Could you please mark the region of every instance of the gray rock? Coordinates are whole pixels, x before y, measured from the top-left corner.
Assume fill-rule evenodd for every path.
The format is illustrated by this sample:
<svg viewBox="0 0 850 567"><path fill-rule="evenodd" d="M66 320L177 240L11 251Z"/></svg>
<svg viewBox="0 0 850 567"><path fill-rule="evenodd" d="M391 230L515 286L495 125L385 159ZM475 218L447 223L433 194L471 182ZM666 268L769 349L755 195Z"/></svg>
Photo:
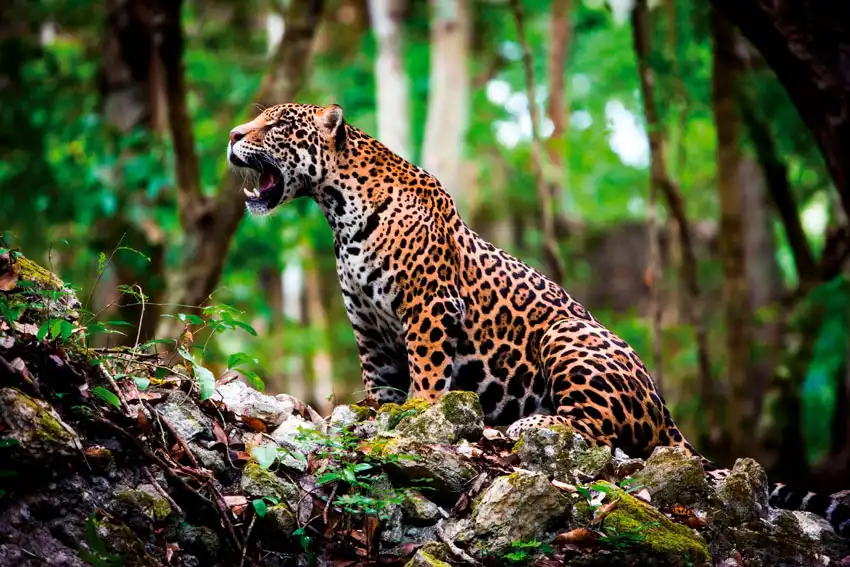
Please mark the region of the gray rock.
<svg viewBox="0 0 850 567"><path fill-rule="evenodd" d="M425 551L420 549L416 553L405 565L405 567L452 567L449 563L443 561L437 558Z"/></svg>
<svg viewBox="0 0 850 567"><path fill-rule="evenodd" d="M263 469L259 464L253 462L246 465L242 472L241 488L245 496L249 498L261 498L265 496L273 496L280 500L285 500L294 510L297 505L299 494L298 487L267 469Z"/></svg>
<svg viewBox="0 0 850 567"><path fill-rule="evenodd" d="M611 466L612 458L610 447L590 447L586 440L569 428L562 426L554 426L549 428L531 428L522 433L513 450L517 455L526 469L543 473L558 480L571 483L597 478L605 469Z"/></svg>
<svg viewBox="0 0 850 567"><path fill-rule="evenodd" d="M192 399L180 391L169 396L168 401L155 407L155 411L172 426L177 433L187 442L199 436L212 437L212 424L208 417L204 415Z"/></svg>
<svg viewBox="0 0 850 567"><path fill-rule="evenodd" d="M289 417L294 414L296 405L294 401L288 397L275 397L264 394L252 388L246 383L240 380L233 380L216 388L217 395L228 409L238 416L258 419L270 427L277 427Z"/></svg>
<svg viewBox="0 0 850 567"><path fill-rule="evenodd" d="M677 504L695 506L715 497L707 481L705 470L699 457L688 455L678 447L657 447L643 469L634 475L634 486L640 485L647 489L654 505L667 506Z"/></svg>
<svg viewBox="0 0 850 567"><path fill-rule="evenodd" d="M14 388L0 388L0 417L4 426L0 439L9 444L3 449L4 459L11 463L21 459L29 463L42 462L46 463L58 457L74 457L81 456L82 446L77 432L64 422L52 407L40 400L33 398Z"/></svg>
<svg viewBox="0 0 850 567"><path fill-rule="evenodd" d="M452 444L462 439L474 441L480 438L484 428L483 411L477 395L471 392L453 391L445 393L434 405L428 407L424 412L402 420L396 428L400 435L412 438L424 443Z"/></svg>
<svg viewBox="0 0 850 567"><path fill-rule="evenodd" d="M768 509L768 481L764 468L751 458L743 458L736 461L730 475L718 486L717 493L723 503L724 511L730 522L735 523L753 522L767 517Z"/></svg>
<svg viewBox="0 0 850 567"><path fill-rule="evenodd" d="M425 444L405 437L397 437L389 440L382 449L382 454L397 456L386 467L412 481L430 479L429 485L439 492L445 492L456 494L462 492L466 483L476 476L477 471L467 460L448 448Z"/></svg>
<svg viewBox="0 0 850 567"><path fill-rule="evenodd" d="M411 523L422 524L432 524L439 520L443 515L439 506L427 499L419 492L414 490L407 491L403 505L403 509L405 516Z"/></svg>
<svg viewBox="0 0 850 567"><path fill-rule="evenodd" d="M279 504L269 507L267 510L265 520L273 530L278 531L287 538L291 536L292 532L296 530L298 526L297 520L291 508L286 504Z"/></svg>
<svg viewBox="0 0 850 567"><path fill-rule="evenodd" d="M511 475L499 477L483 492L474 505L471 517L447 531L455 532L458 541L470 543L470 554L480 557L489 554L500 554L508 550L514 541L528 541L542 537L554 520L567 517L572 503L543 473L518 470Z"/></svg>
<svg viewBox="0 0 850 567"><path fill-rule="evenodd" d="M224 472L229 466L223 455L219 451L204 448L196 443L189 443L188 445L192 453L196 458L201 466L216 473Z"/></svg>

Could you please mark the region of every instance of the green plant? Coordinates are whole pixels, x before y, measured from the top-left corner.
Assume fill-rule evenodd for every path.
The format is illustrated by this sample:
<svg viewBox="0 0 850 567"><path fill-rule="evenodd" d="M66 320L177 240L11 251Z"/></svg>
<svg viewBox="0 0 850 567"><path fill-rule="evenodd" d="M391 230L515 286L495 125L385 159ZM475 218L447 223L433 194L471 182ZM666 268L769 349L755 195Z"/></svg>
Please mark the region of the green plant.
<svg viewBox="0 0 850 567"><path fill-rule="evenodd" d="M534 557L541 553L552 553L551 545L535 540L530 541L518 541L512 542L511 547L512 551L503 555L501 558L511 565L528 565Z"/></svg>

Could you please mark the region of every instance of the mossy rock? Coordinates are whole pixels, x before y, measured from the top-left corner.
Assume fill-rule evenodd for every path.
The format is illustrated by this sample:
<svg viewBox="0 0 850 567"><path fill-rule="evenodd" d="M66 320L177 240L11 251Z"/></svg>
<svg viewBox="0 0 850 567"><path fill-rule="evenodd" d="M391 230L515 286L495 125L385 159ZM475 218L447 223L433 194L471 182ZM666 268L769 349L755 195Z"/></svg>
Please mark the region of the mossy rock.
<svg viewBox="0 0 850 567"><path fill-rule="evenodd" d="M677 447L657 447L647 461L645 467L634 475L634 486L646 487L655 506L668 506L678 504L693 506L702 505L710 501L718 502L706 478L706 473L700 457L686 454L683 450Z"/></svg>
<svg viewBox="0 0 850 567"><path fill-rule="evenodd" d="M405 565L405 567L451 567L451 564L448 563L439 559L427 552L420 549L416 553Z"/></svg>
<svg viewBox="0 0 850 567"><path fill-rule="evenodd" d="M480 558L493 554L497 556L510 551L512 542L538 540L551 528L555 521L567 521L572 503L559 489L553 486L544 473L519 470L509 475L499 477L476 499L470 518L453 527L458 541L468 543L472 554Z"/></svg>
<svg viewBox="0 0 850 567"><path fill-rule="evenodd" d="M481 437L484 427L484 414L478 397L474 392L456 391L451 391L442 395L433 405L429 405L423 412L405 419L396 427L399 434L426 443L453 444L462 439L474 441Z"/></svg>
<svg viewBox="0 0 850 567"><path fill-rule="evenodd" d="M79 320L79 309L81 305L73 289L69 287L54 273L20 254L16 253L13 265L0 266L0 272L11 270L17 273L17 286L5 297L12 305L22 303L28 305L38 302L44 304L46 308L26 309L21 317L20 321L38 325L48 319L65 319L71 321ZM51 301L41 301L48 296ZM26 286L20 285L26 281Z"/></svg>
<svg viewBox="0 0 850 567"><path fill-rule="evenodd" d="M603 505L616 500L612 508L602 520L600 528L607 537L600 541L613 546L632 546L637 554L643 548L655 555L665 557L665 564L674 565L711 565L711 558L706 543L699 535L690 528L673 522L652 506L632 496L610 483L602 482L595 485L605 491L607 495Z"/></svg>
<svg viewBox="0 0 850 567"><path fill-rule="evenodd" d="M127 567L158 567L162 564L146 552L145 543L135 535L132 529L125 525L111 520L96 521L92 520L97 535L90 535L88 539L96 538L100 541L85 541L86 546L90 548L101 545L108 553L120 556L121 564Z"/></svg>
<svg viewBox="0 0 850 567"><path fill-rule="evenodd" d="M285 504L278 504L268 508L265 518L265 522L269 529L280 535L289 538L293 532L297 529L298 525L296 517L289 505Z"/></svg>
<svg viewBox="0 0 850 567"><path fill-rule="evenodd" d="M476 476L477 471L467 460L450 449L421 443L415 440L402 437L390 439L377 450L385 457L394 457L386 466L392 472L412 482L419 481L427 482L429 487L435 488L435 497L439 495L446 499L463 491L466 483Z"/></svg>
<svg viewBox="0 0 850 567"><path fill-rule="evenodd" d="M766 517L768 512L768 482L766 474L762 466L750 457L736 460L729 476L718 486L717 493L723 504L724 513L730 523L742 523L758 521Z"/></svg>
<svg viewBox="0 0 850 567"><path fill-rule="evenodd" d="M612 461L611 450L607 447L591 447L588 442L569 427L561 425L556 425L544 428L531 428L522 433L512 450L521 460L523 468L543 473L558 480L574 483L584 480L597 478L603 471L611 466Z"/></svg>
<svg viewBox="0 0 850 567"><path fill-rule="evenodd" d="M3 462L28 464L45 464L58 458L82 456L82 445L76 432L60 418L58 414L46 403L31 397L14 388L1 388L0 393L0 422L3 426L0 440L4 441L4 446L0 450Z"/></svg>
<svg viewBox="0 0 850 567"><path fill-rule="evenodd" d="M168 517L172 512L172 508L168 500L164 498L150 485L141 485L141 487L135 489L127 488L120 491L115 494L115 498L117 502L131 506L139 511L152 521L161 521Z"/></svg>
<svg viewBox="0 0 850 567"><path fill-rule="evenodd" d="M273 496L280 500L284 500L292 506L297 504L299 493L299 488L287 480L277 476L273 471L262 468L258 463L250 462L244 468L242 472L241 488L246 497L257 499L267 496Z"/></svg>
<svg viewBox="0 0 850 567"><path fill-rule="evenodd" d="M427 410L432 405L428 401L418 398L411 398L401 405L394 403L388 403L384 404L378 409L376 417L380 430L387 431L395 429L403 419L417 415Z"/></svg>

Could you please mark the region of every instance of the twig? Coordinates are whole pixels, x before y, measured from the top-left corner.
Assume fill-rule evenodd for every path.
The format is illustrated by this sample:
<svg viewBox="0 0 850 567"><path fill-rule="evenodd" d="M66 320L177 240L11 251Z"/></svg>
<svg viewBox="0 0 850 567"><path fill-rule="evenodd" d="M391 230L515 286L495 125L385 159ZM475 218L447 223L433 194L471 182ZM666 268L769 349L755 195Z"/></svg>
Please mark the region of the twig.
<svg viewBox="0 0 850 567"><path fill-rule="evenodd" d="M98 363L94 366L98 369L102 376L109 384L113 389L118 397L125 415L131 415L131 411L128 403L123 394L123 393L103 363Z"/></svg>
<svg viewBox="0 0 850 567"><path fill-rule="evenodd" d="M192 464L195 468L200 469L199 463L191 451L187 443L177 432L171 424L161 415L159 415L159 420L170 432L177 442L183 449Z"/></svg>
<svg viewBox="0 0 850 567"><path fill-rule="evenodd" d="M323 512L323 521L326 526L328 523L328 512L339 486L338 482L334 486L330 495L327 500L326 505Z"/></svg>
<svg viewBox="0 0 850 567"><path fill-rule="evenodd" d="M148 467L144 465L143 470L150 482L161 496L168 501L172 508L176 513L182 517L186 516L185 512L182 509L163 488L158 482Z"/></svg>
<svg viewBox="0 0 850 567"><path fill-rule="evenodd" d="M244 567L248 546L249 539L251 534L257 518L256 512L252 517L252 518L247 531L244 544L243 546L241 559L240 563L240 567Z"/></svg>
<svg viewBox="0 0 850 567"><path fill-rule="evenodd" d="M444 530L442 525L443 521L441 519L435 527L435 532L437 536L449 549L453 554L468 563L475 565L482 565L470 555L458 547L447 535Z"/></svg>

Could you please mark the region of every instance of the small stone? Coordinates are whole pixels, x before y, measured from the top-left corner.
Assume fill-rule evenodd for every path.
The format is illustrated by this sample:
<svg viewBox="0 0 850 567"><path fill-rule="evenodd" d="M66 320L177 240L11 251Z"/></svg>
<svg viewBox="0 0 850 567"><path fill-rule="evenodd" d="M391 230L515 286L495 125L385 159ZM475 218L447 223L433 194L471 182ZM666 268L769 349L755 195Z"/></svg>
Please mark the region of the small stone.
<svg viewBox="0 0 850 567"><path fill-rule="evenodd" d="M269 435L286 451L279 451L279 460L283 466L302 472L306 471L306 455L318 447L318 441L311 435L317 430L316 425L311 422L306 421L298 415L292 414Z"/></svg>
<svg viewBox="0 0 850 567"><path fill-rule="evenodd" d="M669 506L677 504L692 506L703 503L714 497L708 484L704 467L700 458L686 454L683 450L677 447L658 447L653 452L643 469L635 474L633 486L644 486L648 491L655 506Z"/></svg>
<svg viewBox="0 0 850 567"><path fill-rule="evenodd" d="M229 466L224 457L219 451L204 448L196 443L189 443L189 448L198 461L200 465L207 469L216 473L220 473L228 469Z"/></svg>
<svg viewBox="0 0 850 567"><path fill-rule="evenodd" d="M252 388L242 380L233 380L216 388L216 394L220 397L223 404L237 416L258 419L270 427L277 427L295 413L295 404L292 400L285 397L275 397L264 394Z"/></svg>
<svg viewBox="0 0 850 567"><path fill-rule="evenodd" d="M345 405L339 405L334 408L330 417L329 422L332 427L343 428L348 427L360 421L360 417L357 412L354 411L351 406Z"/></svg>
<svg viewBox="0 0 850 567"><path fill-rule="evenodd" d="M288 538L298 527L296 518L289 506L285 504L280 504L269 507L267 510L265 521L269 524L271 528Z"/></svg>
<svg viewBox="0 0 850 567"><path fill-rule="evenodd" d="M413 490L406 492L403 508L405 516L411 523L418 524L432 524L442 517L441 510L437 505L426 498L419 492Z"/></svg>
<svg viewBox="0 0 850 567"><path fill-rule="evenodd" d="M150 484L143 484L134 489L128 488L120 491L115 494L115 498L117 502L126 504L132 506L152 521L159 521L164 519L169 516L172 510L170 503Z"/></svg>
<svg viewBox="0 0 850 567"><path fill-rule="evenodd" d="M553 486L545 474L523 470L518 470L510 475L499 477L484 491L473 506L473 513L467 522L463 522L447 532L455 532L458 541L471 543L470 549L472 554L481 557L488 554L498 554L506 552L514 541L529 541L542 537L556 519L566 519L572 503L559 489Z"/></svg>

